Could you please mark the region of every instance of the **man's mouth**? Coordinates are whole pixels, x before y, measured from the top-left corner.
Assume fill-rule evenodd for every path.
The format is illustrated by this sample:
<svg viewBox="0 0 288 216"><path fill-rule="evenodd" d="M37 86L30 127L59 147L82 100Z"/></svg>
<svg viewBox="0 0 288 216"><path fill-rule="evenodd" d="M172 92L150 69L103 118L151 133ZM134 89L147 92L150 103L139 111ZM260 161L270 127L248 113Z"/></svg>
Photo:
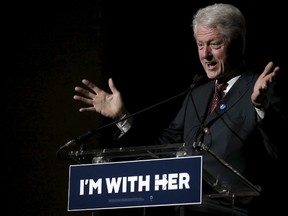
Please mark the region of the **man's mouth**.
<svg viewBox="0 0 288 216"><path fill-rule="evenodd" d="M208 68L209 69L213 69L217 63L215 62L210 62L206 63L206 64Z"/></svg>

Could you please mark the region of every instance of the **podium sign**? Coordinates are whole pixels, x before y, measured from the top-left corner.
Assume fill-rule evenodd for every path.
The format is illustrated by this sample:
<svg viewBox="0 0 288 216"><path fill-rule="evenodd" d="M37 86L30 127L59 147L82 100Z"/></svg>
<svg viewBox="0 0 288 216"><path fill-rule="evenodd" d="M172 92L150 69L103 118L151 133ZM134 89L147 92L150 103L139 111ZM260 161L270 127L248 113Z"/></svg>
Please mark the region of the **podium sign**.
<svg viewBox="0 0 288 216"><path fill-rule="evenodd" d="M100 209L126 208L173 205L182 205L201 204L202 198L202 156L189 156L187 157L168 158L162 159L156 159L102 163L70 165L69 170L68 208L68 211L99 210Z"/></svg>

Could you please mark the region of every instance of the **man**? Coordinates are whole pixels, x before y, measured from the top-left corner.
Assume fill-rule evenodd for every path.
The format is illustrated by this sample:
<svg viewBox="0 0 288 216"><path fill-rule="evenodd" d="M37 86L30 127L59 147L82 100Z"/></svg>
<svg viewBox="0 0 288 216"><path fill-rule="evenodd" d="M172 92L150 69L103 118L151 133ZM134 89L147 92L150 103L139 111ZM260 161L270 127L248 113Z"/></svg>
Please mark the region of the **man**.
<svg viewBox="0 0 288 216"><path fill-rule="evenodd" d="M195 40L197 44L199 59L210 81L195 86L186 96L179 111L169 125L155 140L155 144L182 143L193 146L193 154L203 154L203 170L216 178L222 174L215 163L215 155L229 164L242 176L262 189L261 196L222 197L218 199L204 197L201 205L178 207L176 213L182 215L231 215L246 215L261 212L257 208L258 200L264 201L265 195L270 190L265 188L268 182L266 173L259 172L264 167L269 167L277 156L276 144L277 136L268 128L275 122L282 121L281 114L275 109L271 101L275 101L270 96L276 75L279 71L280 67L273 67L273 63L269 62L261 75L254 73L248 69L244 58L246 39L246 32L245 19L239 9L232 5L218 3L199 9L194 16L192 24ZM75 95L73 99L86 103L89 107L80 108L80 112L93 111L115 120L124 119L116 124L120 130L116 137L120 140L129 137L128 131L132 130L132 118L125 118L130 115L125 106L120 93L110 77L108 84L112 93L107 93L86 79L81 82L91 90L89 91L77 85L74 90L84 96ZM212 99L216 86L221 83L223 84L223 88L214 101L218 102L212 110Z"/></svg>

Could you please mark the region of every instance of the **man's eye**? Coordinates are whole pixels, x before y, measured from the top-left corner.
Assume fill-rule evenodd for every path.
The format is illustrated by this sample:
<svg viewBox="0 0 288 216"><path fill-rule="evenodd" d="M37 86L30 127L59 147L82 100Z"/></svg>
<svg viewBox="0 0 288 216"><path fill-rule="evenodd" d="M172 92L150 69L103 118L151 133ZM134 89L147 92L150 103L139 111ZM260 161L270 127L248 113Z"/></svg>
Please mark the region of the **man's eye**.
<svg viewBox="0 0 288 216"><path fill-rule="evenodd" d="M211 43L210 46L212 49L220 49L222 45L222 43Z"/></svg>
<svg viewBox="0 0 288 216"><path fill-rule="evenodd" d="M197 43L198 49L201 49L205 46L203 44L199 43Z"/></svg>

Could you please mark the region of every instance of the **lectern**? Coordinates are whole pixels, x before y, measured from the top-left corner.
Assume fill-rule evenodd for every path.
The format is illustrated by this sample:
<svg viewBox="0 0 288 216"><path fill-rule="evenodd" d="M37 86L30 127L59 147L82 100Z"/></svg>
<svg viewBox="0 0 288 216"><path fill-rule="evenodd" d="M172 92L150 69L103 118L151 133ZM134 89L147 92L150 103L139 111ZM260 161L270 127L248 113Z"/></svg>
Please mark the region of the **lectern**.
<svg viewBox="0 0 288 216"><path fill-rule="evenodd" d="M145 207L148 206L201 204L202 197L216 198L227 198L231 199L238 197L259 196L261 188L253 184L239 173L232 167L207 148L205 150L205 157L209 157L209 163L213 163L213 171L206 169L205 164L201 154L195 154L193 146L182 143L175 143L173 144L140 146L134 147L129 147L109 148L89 150L78 150L68 152L68 156L74 160L79 162L79 165L70 166L69 186L69 204L68 211L91 210L114 208ZM77 194L77 198L81 201L70 200L73 194ZM90 164L80 164L83 159L92 163ZM102 196L105 201L92 199ZM91 171L93 174L97 172L96 176L91 176ZM112 196L117 192L117 198ZM84 199L85 194L88 198ZM193 190L191 194L189 190ZM170 197L168 201L166 197ZM139 196L139 189L141 193Z"/></svg>

